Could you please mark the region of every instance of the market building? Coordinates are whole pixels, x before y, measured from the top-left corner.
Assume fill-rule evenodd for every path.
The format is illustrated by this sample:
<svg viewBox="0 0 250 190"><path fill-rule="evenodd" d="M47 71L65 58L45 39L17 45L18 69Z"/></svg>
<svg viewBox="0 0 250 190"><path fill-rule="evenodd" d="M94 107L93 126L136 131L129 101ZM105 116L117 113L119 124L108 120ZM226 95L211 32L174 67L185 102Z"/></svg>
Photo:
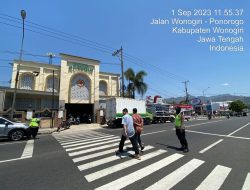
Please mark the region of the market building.
<svg viewBox="0 0 250 190"><path fill-rule="evenodd" d="M120 96L120 75L118 74L104 72L100 72L100 61L92 59L60 53L61 61L60 65L55 65L30 61L22 61L14 60L10 88L4 87L0 87L0 111L6 111L11 107L15 85L15 81L18 65L19 67L19 80L18 82L15 109L17 110L24 111L30 110L39 111L46 109L64 110L67 115L71 114L76 117L77 115L82 118L85 115L91 116L91 120L95 121L99 109L102 109L102 104L104 100L110 97Z"/></svg>

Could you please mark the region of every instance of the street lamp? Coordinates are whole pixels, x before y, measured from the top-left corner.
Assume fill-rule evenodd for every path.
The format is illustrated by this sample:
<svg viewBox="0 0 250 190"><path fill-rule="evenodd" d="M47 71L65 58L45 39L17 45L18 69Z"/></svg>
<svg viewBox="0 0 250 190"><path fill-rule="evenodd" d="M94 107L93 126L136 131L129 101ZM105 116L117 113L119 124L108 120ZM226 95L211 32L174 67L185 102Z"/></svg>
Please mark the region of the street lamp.
<svg viewBox="0 0 250 190"><path fill-rule="evenodd" d="M19 58L17 69L15 81L15 85L13 98L12 103L11 115L11 119L13 119L14 112L15 106L16 97L17 87L19 75L20 69L20 63L22 60L23 49L24 35L24 21L26 17L26 12L25 10L21 10L21 14L23 26L22 29L23 29L22 32L22 37L21 46Z"/></svg>

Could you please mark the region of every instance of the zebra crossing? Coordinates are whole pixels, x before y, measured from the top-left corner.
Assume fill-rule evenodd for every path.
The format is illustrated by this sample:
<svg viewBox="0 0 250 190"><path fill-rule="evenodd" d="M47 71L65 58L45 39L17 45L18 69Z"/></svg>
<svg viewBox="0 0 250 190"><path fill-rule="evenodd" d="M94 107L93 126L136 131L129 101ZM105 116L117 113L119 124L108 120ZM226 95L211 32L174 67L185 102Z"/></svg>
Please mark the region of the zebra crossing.
<svg viewBox="0 0 250 190"><path fill-rule="evenodd" d="M164 169L169 167L175 163L184 159L186 155L178 153L171 154L166 150L160 149L150 145L145 146L145 150L141 160L132 159L130 158L134 153L131 149L126 151L120 158L114 153L118 148L120 137L118 136L92 131L88 131L88 134L79 134L75 133L69 134L59 134L54 136L64 149L78 169L82 172L83 176L87 182L93 184L94 189L99 190L113 189L113 190L133 187L133 184L140 182L154 176ZM201 167L207 163L203 160L191 158L182 165L178 165L178 167L169 173L164 174L158 179L150 184L147 181L148 186L142 188L148 190L171 189L195 172L200 170ZM221 188L232 171L232 169L228 167L220 165L216 165L212 170L208 172L205 176L194 189L199 190L216 190ZM243 190L250 190L250 173L247 173L241 188ZM123 171L130 168L132 172L123 174ZM133 167L143 165L138 169L132 171ZM125 146L130 145L130 141L126 141Z"/></svg>

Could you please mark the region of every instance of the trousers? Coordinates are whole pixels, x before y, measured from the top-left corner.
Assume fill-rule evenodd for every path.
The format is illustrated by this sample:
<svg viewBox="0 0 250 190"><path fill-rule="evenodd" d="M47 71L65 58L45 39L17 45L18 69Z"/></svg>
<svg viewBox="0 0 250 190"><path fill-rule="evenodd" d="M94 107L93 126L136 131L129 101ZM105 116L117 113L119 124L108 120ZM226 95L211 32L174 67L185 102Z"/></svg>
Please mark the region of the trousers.
<svg viewBox="0 0 250 190"><path fill-rule="evenodd" d="M185 136L185 129L177 129L176 127L176 134L183 148L188 148L188 144Z"/></svg>
<svg viewBox="0 0 250 190"><path fill-rule="evenodd" d="M136 135L131 136L133 137L129 137L129 139L132 145L136 155L139 154L139 150L137 141L136 136ZM119 145L119 152L123 152L123 150L124 144L127 138L127 136L126 138L123 134L121 137L121 139Z"/></svg>

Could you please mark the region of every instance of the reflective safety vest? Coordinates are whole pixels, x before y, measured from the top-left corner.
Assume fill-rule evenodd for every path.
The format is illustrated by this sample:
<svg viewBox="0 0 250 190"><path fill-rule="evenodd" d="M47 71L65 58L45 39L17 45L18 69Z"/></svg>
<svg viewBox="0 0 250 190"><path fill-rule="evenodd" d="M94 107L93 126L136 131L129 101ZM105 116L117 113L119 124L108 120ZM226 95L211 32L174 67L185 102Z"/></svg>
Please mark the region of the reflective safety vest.
<svg viewBox="0 0 250 190"><path fill-rule="evenodd" d="M39 126L38 121L39 123L39 119L35 118L32 118L30 121L30 122L29 126L32 127L38 127Z"/></svg>
<svg viewBox="0 0 250 190"><path fill-rule="evenodd" d="M175 126L176 128L180 128L181 126L181 121L182 123L181 119L181 115L179 113L177 116L176 114L175 121Z"/></svg>

